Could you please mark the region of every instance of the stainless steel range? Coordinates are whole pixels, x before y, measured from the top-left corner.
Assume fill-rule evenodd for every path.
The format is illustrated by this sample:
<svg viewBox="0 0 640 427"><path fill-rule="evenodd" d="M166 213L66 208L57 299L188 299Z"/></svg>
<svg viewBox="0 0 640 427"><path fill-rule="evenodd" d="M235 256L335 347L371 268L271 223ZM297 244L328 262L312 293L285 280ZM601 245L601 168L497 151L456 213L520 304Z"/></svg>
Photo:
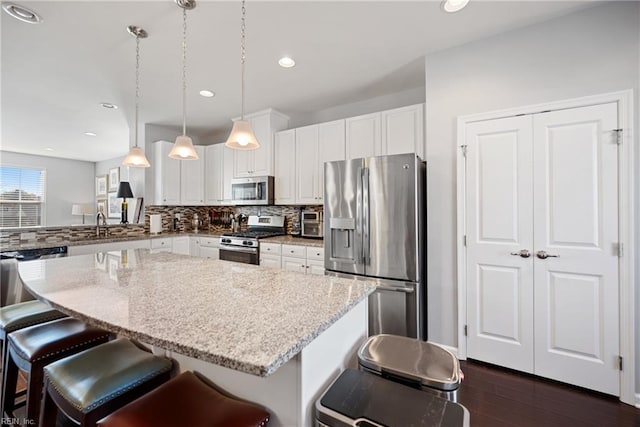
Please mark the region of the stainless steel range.
<svg viewBox="0 0 640 427"><path fill-rule="evenodd" d="M225 260L259 265L259 239L269 237L277 236L285 234L285 228L284 223L285 217L281 216L256 216L250 215L247 222L248 228L246 231L224 233L220 240L219 256L221 260Z"/></svg>

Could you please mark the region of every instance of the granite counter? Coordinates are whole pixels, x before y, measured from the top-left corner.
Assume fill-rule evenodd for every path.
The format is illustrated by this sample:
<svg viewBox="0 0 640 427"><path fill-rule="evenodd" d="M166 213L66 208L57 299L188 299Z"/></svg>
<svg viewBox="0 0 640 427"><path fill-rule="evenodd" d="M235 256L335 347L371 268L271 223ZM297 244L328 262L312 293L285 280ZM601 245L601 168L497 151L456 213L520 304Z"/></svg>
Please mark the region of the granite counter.
<svg viewBox="0 0 640 427"><path fill-rule="evenodd" d="M373 283L332 277L306 275L245 264L165 253L152 254L147 250L127 250L108 253L106 260L97 254L24 262L19 265L20 270L42 271L41 277L25 280L26 286L37 297L69 315L120 334L172 351L221 366L258 376L269 376L375 290Z"/></svg>

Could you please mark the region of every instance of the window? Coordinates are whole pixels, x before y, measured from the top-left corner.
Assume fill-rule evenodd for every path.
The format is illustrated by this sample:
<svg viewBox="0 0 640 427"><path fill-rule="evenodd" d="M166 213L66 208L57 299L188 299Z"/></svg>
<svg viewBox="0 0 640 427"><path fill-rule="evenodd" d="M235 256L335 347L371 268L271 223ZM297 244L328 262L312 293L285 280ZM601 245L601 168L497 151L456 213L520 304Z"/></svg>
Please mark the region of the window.
<svg viewBox="0 0 640 427"><path fill-rule="evenodd" d="M30 227L43 225L43 217L45 197L45 179L46 171L42 169L27 168L10 166L0 166L0 227Z"/></svg>

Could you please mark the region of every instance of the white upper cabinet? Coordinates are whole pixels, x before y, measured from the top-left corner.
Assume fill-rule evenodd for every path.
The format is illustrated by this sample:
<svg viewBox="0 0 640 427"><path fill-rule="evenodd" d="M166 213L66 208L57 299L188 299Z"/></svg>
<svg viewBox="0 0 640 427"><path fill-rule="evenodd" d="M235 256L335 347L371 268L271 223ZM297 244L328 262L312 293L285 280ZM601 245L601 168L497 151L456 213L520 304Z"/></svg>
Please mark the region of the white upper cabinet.
<svg viewBox="0 0 640 427"><path fill-rule="evenodd" d="M223 142L206 147L205 189L206 191L205 199L207 205L224 205L228 204L231 197L231 181L233 178L233 165L234 161L233 150L225 146Z"/></svg>
<svg viewBox="0 0 640 427"><path fill-rule="evenodd" d="M381 113L374 113L350 118L346 118L346 155L347 159L351 159L381 155L382 153L381 130Z"/></svg>
<svg viewBox="0 0 640 427"><path fill-rule="evenodd" d="M276 156L275 179L275 204L294 204L317 205L323 203L324 180L324 161L345 160L345 120L337 120L330 122L282 131L276 134L275 145Z"/></svg>
<svg viewBox="0 0 640 427"><path fill-rule="evenodd" d="M201 146L194 146L199 158L198 160L182 160L181 171L181 195L180 200L182 205L204 205L204 191L205 183L204 179L205 159L205 147Z"/></svg>
<svg viewBox="0 0 640 427"><path fill-rule="evenodd" d="M346 158L351 159L374 156L408 153L415 153L422 158L424 153L424 103L408 106L350 118L346 119Z"/></svg>
<svg viewBox="0 0 640 427"><path fill-rule="evenodd" d="M154 147L154 161L152 165L154 169L155 185L155 204L160 205L180 205L181 173L180 160L169 158L168 155L173 145L173 142L163 141L156 141Z"/></svg>
<svg viewBox="0 0 640 427"><path fill-rule="evenodd" d="M273 147L274 133L287 128L288 126L289 117L272 109L262 111L244 116L250 123L260 146L257 150L234 150L234 177L240 177L261 176L274 175L274 152Z"/></svg>
<svg viewBox="0 0 640 427"><path fill-rule="evenodd" d="M296 139L295 146L296 186L296 203L303 204L319 204L318 189L318 181L319 177L318 164L318 125L314 125L295 129L295 135Z"/></svg>
<svg viewBox="0 0 640 427"><path fill-rule="evenodd" d="M166 141L156 141L154 145L154 161L152 165L154 169L155 191L155 205L204 205L204 181L205 149L201 146L195 146L200 158L196 160L178 160L167 157L174 143Z"/></svg>
<svg viewBox="0 0 640 427"><path fill-rule="evenodd" d="M346 160L345 135L345 119L330 122L324 123L318 125L318 176L316 193L318 197L318 201L322 204L324 193L324 162Z"/></svg>
<svg viewBox="0 0 640 427"><path fill-rule="evenodd" d="M295 137L296 129L291 130L281 131L275 134L275 179L274 200L275 204L295 204L296 178Z"/></svg>
<svg viewBox="0 0 640 427"><path fill-rule="evenodd" d="M405 107L384 111L381 113L382 135L382 154L392 155L393 154L415 153L422 158L424 150L424 130L423 126L424 116L424 108L423 104L418 104Z"/></svg>

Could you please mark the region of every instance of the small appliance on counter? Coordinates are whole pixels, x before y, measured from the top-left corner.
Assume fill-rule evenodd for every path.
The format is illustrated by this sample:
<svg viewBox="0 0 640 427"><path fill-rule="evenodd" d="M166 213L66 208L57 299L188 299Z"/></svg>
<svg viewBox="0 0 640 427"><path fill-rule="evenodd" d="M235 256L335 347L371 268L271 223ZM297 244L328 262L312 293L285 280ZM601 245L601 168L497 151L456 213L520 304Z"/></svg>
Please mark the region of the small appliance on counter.
<svg viewBox="0 0 640 427"><path fill-rule="evenodd" d="M191 224L193 232L198 232L201 225L201 221L198 214L196 213L194 213Z"/></svg>
<svg viewBox="0 0 640 427"><path fill-rule="evenodd" d="M161 214L154 214L150 215L150 233L153 234L158 234L162 232L162 219Z"/></svg>
<svg viewBox="0 0 640 427"><path fill-rule="evenodd" d="M301 230L302 237L317 238L323 238L323 221L321 212L309 211L302 211L302 219Z"/></svg>

